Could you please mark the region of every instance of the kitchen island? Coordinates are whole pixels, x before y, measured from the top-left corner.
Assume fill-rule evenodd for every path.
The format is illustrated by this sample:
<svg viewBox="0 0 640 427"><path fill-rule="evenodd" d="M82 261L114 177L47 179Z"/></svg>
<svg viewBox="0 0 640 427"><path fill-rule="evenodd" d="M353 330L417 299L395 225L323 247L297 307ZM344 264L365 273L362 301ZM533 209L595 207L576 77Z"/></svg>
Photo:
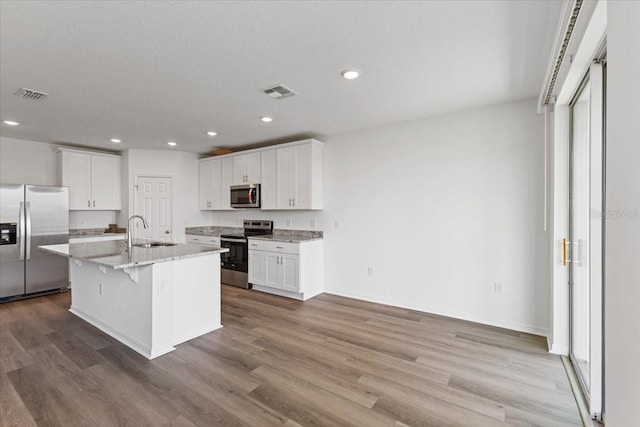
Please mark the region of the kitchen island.
<svg viewBox="0 0 640 427"><path fill-rule="evenodd" d="M228 249L189 244L155 247L133 247L129 250L123 241L103 241L88 243L79 243L39 246L43 250L69 258L69 272L72 291L70 312L105 332L144 356L151 359L173 350L176 345L217 329L221 327L220 290L220 254L228 251Z"/></svg>

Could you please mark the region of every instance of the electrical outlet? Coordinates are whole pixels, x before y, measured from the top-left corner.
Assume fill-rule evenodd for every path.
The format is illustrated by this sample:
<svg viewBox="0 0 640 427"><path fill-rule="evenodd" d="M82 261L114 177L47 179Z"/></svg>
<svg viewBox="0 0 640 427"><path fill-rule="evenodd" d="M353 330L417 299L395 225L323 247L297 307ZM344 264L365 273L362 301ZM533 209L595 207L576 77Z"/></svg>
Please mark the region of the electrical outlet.
<svg viewBox="0 0 640 427"><path fill-rule="evenodd" d="M497 294L503 294L503 284L501 283L495 282L494 285L494 292Z"/></svg>
<svg viewBox="0 0 640 427"><path fill-rule="evenodd" d="M335 228L335 229L339 229L341 228L341 224L339 220L336 220L334 224Z"/></svg>
<svg viewBox="0 0 640 427"><path fill-rule="evenodd" d="M291 219L287 219L286 221L286 225L287 227L291 227L292 222Z"/></svg>
<svg viewBox="0 0 640 427"><path fill-rule="evenodd" d="M368 268L368 274L371 278L372 277L375 275L375 271L374 267L370 266Z"/></svg>
<svg viewBox="0 0 640 427"><path fill-rule="evenodd" d="M310 224L311 228L315 228L316 226L316 222L313 218L310 222Z"/></svg>
<svg viewBox="0 0 640 427"><path fill-rule="evenodd" d="M101 283L99 283L99 288L98 286L99 290L98 288L99 292L99 295L103 295L103 284Z"/></svg>

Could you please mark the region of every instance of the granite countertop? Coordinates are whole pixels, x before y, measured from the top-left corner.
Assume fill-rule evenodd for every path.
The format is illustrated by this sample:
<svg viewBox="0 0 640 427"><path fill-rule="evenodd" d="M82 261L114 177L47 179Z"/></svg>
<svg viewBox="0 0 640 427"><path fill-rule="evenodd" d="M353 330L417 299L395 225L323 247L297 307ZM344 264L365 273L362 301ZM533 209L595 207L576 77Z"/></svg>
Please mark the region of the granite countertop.
<svg viewBox="0 0 640 427"><path fill-rule="evenodd" d="M86 229L69 229L69 238L75 238L96 237L103 237L124 235L127 233L105 233L105 228L90 228Z"/></svg>
<svg viewBox="0 0 640 427"><path fill-rule="evenodd" d="M240 227L231 227L209 226L201 226L199 227L189 227L185 228L185 234L190 235L199 235L217 237L221 236L223 234L237 234L242 233L244 229Z"/></svg>
<svg viewBox="0 0 640 427"><path fill-rule="evenodd" d="M127 246L123 241L112 240L88 243L74 243L43 246L38 246L43 250L59 255L77 259L110 268L119 269L170 261L192 257L228 252L228 249L192 244L178 244L171 246L151 248L132 247L131 253L127 251ZM144 239L136 242L143 243Z"/></svg>
<svg viewBox="0 0 640 427"><path fill-rule="evenodd" d="M263 235L253 236L249 237L250 239L272 241L291 243L302 243L312 241L321 240L324 238L321 236L313 236L301 234L293 234L279 235L274 233L273 235Z"/></svg>
<svg viewBox="0 0 640 427"><path fill-rule="evenodd" d="M299 243L323 239L323 231L301 230L292 230L274 229L272 235L264 236L252 236L251 239L275 241L293 243ZM238 234L243 232L243 228L233 227L207 226L202 226L200 227L189 227L185 228L185 234L192 235L198 235L218 237L222 234Z"/></svg>

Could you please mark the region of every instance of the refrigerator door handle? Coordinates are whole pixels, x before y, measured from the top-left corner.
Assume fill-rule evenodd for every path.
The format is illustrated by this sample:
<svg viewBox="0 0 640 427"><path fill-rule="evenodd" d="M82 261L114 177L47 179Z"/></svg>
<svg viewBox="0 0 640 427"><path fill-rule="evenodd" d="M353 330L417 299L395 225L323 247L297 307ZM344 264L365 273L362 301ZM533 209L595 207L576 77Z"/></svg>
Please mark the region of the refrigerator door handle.
<svg viewBox="0 0 640 427"><path fill-rule="evenodd" d="M25 234L24 238L26 242L26 259L29 260L31 253L31 213L30 202L25 202Z"/></svg>
<svg viewBox="0 0 640 427"><path fill-rule="evenodd" d="M24 227L25 225L25 213L24 215L25 209L24 202L20 202L19 207L19 217L17 230L18 236L18 242L19 260L24 260L25 233Z"/></svg>

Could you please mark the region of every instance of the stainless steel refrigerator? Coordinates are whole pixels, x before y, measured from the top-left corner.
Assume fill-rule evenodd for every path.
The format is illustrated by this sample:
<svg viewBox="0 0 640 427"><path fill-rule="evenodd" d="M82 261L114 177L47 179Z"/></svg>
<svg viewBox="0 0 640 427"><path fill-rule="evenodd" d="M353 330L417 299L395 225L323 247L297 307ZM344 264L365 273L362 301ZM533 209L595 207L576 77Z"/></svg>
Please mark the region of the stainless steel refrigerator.
<svg viewBox="0 0 640 427"><path fill-rule="evenodd" d="M19 297L55 290L66 289L68 285L68 259L48 253L37 247L43 245L68 243L69 231L68 188L64 187L0 184L0 303Z"/></svg>

